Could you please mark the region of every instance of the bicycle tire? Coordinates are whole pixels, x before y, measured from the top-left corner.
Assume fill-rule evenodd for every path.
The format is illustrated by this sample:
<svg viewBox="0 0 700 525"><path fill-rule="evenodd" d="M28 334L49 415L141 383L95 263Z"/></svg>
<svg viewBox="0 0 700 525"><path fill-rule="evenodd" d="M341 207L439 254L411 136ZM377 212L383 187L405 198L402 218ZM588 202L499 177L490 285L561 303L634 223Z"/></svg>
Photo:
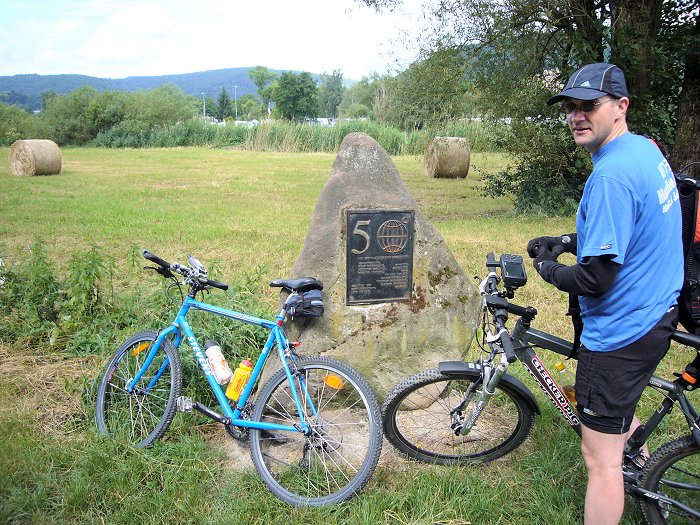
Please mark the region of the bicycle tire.
<svg viewBox="0 0 700 525"><path fill-rule="evenodd" d="M162 366L166 367L156 383L147 393L143 388L138 388L130 394L125 391L126 383L132 379L143 364L152 344L159 337L156 331L143 331L126 340L113 355L103 372L98 389L96 403L96 421L99 432L117 439L122 439L139 448L150 446L166 432L174 417L182 381L181 362L177 351L169 340L164 340L158 353L141 380L140 385L148 385Z"/></svg>
<svg viewBox="0 0 700 525"><path fill-rule="evenodd" d="M665 444L656 451L646 463L642 472L641 487L655 493L659 492L697 511L700 510L700 449L692 436L688 435ZM700 523L699 519L694 519L680 509L655 499L639 496L639 501L643 515L650 525L668 525ZM686 483L686 490L680 484ZM693 485L693 489L687 488Z"/></svg>
<svg viewBox="0 0 700 525"><path fill-rule="evenodd" d="M476 371L467 371L456 374L442 374L439 369L430 369L416 374L399 383L388 395L382 408L384 432L389 442L400 451L414 459L433 464L461 464L491 461L507 454L522 444L531 432L535 415L529 403L521 393L502 380L496 388L496 392L468 435L457 437L451 427L451 410L461 402L465 390L472 383L481 381L481 374ZM462 412L465 417L470 417L474 404L473 400Z"/></svg>
<svg viewBox="0 0 700 525"><path fill-rule="evenodd" d="M382 445L380 409L373 391L361 375L350 367L332 358L320 356L298 359L296 367L305 381L306 389L317 410L316 416L309 413L310 406L304 398L300 399L305 419L311 430L308 435L301 432L272 431L251 429L249 438L252 459L263 481L275 496L295 506L316 506L342 502L352 497L366 485L378 462ZM284 370L278 370L262 387L253 410L252 420L300 426L299 418ZM294 382L299 390L300 383L298 379Z"/></svg>

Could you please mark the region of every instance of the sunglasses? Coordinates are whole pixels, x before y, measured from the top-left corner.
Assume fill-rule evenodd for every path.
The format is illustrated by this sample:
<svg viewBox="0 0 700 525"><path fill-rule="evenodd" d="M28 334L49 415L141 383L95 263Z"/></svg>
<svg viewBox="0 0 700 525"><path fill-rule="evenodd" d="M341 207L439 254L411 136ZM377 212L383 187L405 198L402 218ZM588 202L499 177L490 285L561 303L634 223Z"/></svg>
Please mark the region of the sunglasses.
<svg viewBox="0 0 700 525"><path fill-rule="evenodd" d="M577 109L583 111L581 112L588 113L594 111L598 106L613 99L611 98L584 101L577 105L570 101L564 101L561 105L561 110L566 116L572 113Z"/></svg>

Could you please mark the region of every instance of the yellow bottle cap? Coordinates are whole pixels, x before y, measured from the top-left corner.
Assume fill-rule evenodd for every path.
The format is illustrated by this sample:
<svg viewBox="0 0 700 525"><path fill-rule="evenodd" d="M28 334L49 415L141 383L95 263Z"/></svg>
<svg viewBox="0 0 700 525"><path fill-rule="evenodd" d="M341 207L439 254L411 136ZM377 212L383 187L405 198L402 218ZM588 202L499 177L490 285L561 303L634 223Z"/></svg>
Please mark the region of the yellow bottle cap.
<svg viewBox="0 0 700 525"><path fill-rule="evenodd" d="M560 372L564 370L566 367L566 365L562 362L558 362L560 363L555 364L555 368Z"/></svg>

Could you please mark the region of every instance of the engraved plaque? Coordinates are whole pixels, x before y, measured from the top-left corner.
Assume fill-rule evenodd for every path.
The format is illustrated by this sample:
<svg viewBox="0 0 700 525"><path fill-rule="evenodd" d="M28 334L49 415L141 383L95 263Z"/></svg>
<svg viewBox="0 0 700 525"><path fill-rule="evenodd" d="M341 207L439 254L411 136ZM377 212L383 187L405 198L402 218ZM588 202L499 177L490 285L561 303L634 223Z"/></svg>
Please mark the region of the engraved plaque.
<svg viewBox="0 0 700 525"><path fill-rule="evenodd" d="M411 298L412 284L414 229L414 210L403 211L383 210L348 210L347 215L347 274L346 305L354 304L407 301Z"/></svg>

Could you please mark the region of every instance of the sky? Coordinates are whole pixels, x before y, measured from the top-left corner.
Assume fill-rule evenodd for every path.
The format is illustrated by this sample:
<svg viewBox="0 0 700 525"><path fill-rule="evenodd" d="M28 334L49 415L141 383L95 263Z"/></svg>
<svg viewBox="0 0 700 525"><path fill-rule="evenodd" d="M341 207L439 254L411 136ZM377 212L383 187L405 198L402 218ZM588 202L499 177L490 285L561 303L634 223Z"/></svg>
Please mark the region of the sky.
<svg viewBox="0 0 700 525"><path fill-rule="evenodd" d="M273 69L283 69L321 73L341 69L344 78L358 80L374 72L383 73L406 67L417 54L401 35L414 35L421 21L420 0L404 0L404 5L392 13L379 13L352 0L143 0L0 0L0 75L33 74L80 74L108 78L123 78L129 76L152 76L261 65Z"/></svg>

